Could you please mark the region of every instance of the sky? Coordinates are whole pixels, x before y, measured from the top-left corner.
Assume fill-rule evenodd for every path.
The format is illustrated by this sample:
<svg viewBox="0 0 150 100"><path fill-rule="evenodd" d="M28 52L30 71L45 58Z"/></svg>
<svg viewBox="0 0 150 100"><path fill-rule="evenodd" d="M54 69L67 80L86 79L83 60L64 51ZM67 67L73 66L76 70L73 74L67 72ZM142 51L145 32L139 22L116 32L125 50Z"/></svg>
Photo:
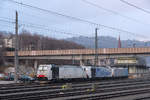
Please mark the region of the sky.
<svg viewBox="0 0 150 100"><path fill-rule="evenodd" d="M52 11L67 15L90 21L96 23L125 30L136 34L132 35L128 33L115 30L109 29L102 27L97 27L99 28L98 32L98 36L112 36L118 38L119 34L121 38L123 40L130 39L134 39L142 41L149 41L150 39L149 33L150 31L150 22L149 17L150 19L150 14L139 10L124 3L119 0L85 0L87 1L102 7L116 12L120 14L120 15L109 12L87 3L82 0L13 0L19 2L20 2L41 8ZM64 17L37 10L32 8L26 7L12 3L6 0L0 0L0 26L0 30L5 31L9 31L14 32L14 25L10 23L4 22L1 21L1 19L8 18L7 20L12 21L14 21L15 17L15 12L17 9L19 16L19 25L20 23L19 31L23 30L24 29L31 31L31 32L40 34L56 38L64 38L81 36L85 36L90 37L95 35L94 31L97 26L96 26L86 23L79 21L74 20ZM150 0L126 0L126 1L144 9L150 11ZM133 20L120 16L121 15L126 16L131 18L135 20ZM62 32L57 32L60 31Z"/></svg>

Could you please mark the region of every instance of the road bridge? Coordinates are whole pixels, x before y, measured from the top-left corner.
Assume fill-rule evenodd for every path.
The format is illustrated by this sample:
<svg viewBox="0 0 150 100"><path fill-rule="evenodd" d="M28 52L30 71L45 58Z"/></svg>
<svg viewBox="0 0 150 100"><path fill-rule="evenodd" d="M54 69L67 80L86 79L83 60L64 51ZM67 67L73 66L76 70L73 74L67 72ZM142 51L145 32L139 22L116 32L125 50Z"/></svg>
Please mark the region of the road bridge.
<svg viewBox="0 0 150 100"><path fill-rule="evenodd" d="M94 49L75 49L71 50L45 50L29 51L19 51L19 59L35 59L33 60L40 59L59 59L68 60L72 59L77 60L86 59L84 60L90 59L94 59L95 51ZM137 56L150 56L150 48L148 47L146 48L108 48L98 49L98 54L99 58L109 58L126 57L131 57L136 55ZM13 59L14 55L14 52L6 52L5 56L9 59Z"/></svg>
<svg viewBox="0 0 150 100"><path fill-rule="evenodd" d="M78 61L79 64L82 65L89 63L93 65L94 64L95 54L95 49L76 49L72 50L46 50L28 51L20 51L18 52L19 58L19 60L21 60L25 61L25 64L28 65L28 61L33 61L34 67L36 71L40 60L45 60L43 61L49 60L70 60L74 62L74 61ZM150 48L146 47L148 48L108 48L98 49L98 56L99 62L96 63L100 64L100 59L104 59L109 62L109 60L106 60L111 58L126 57L143 56L150 56ZM6 52L5 55L7 59L14 60L14 52ZM49 61L47 62L50 63Z"/></svg>

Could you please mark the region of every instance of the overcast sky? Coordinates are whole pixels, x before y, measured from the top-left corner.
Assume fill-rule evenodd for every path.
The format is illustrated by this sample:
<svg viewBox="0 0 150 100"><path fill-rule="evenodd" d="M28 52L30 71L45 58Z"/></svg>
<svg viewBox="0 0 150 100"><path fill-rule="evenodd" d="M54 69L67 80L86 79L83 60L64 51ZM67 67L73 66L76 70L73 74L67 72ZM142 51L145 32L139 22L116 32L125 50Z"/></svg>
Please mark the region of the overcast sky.
<svg viewBox="0 0 150 100"><path fill-rule="evenodd" d="M150 23L150 14L144 12L137 9L126 4L125 4L119 0L85 0L100 6L114 11L117 12L122 15L127 16L137 21L135 21L131 20L101 9L86 3L81 0L14 0L16 1L31 5L63 14L76 17L104 25L113 27L129 31L138 34L146 36L147 38L129 34L122 32L108 29L101 27L99 29L99 36L102 35L107 35L112 36L117 38L120 35L122 39L132 39L145 40L150 40L149 31L150 33L150 27L149 29ZM20 26L20 32L22 29L26 29L33 32L37 32L40 34L46 35L58 38L67 37L69 37L74 36L72 35L66 35L62 33L55 32L49 31L52 30L60 30L66 32L70 32L74 34L80 34L86 36L94 36L94 30L95 26L85 23L78 21L73 20L60 16L58 16L41 11L35 9L29 8L22 6L17 5L6 0L0 0L0 20L2 18L1 17L10 18L9 20L14 19L15 17L15 10L18 10L20 23L24 23L25 25ZM150 11L150 0L125 0L127 1L146 10ZM14 32L13 25L5 22L0 22L0 30L5 31L10 31ZM37 26L42 25L42 28L35 28L27 26L28 23L32 23L36 25ZM43 27L47 29L49 30L47 30L43 29Z"/></svg>

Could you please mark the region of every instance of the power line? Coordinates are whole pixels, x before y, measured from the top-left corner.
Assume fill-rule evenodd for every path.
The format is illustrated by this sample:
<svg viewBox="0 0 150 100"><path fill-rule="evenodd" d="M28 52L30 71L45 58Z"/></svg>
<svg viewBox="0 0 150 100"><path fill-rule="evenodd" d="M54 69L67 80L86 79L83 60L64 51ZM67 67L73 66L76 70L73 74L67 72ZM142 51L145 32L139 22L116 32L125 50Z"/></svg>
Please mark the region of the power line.
<svg viewBox="0 0 150 100"><path fill-rule="evenodd" d="M0 19L1 22L4 22L14 24L14 23L15 22L11 21Z"/></svg>
<svg viewBox="0 0 150 100"><path fill-rule="evenodd" d="M14 26L4 25L5 24L0 24L0 26L5 27L14 28Z"/></svg>
<svg viewBox="0 0 150 100"><path fill-rule="evenodd" d="M37 29L41 29L54 32L61 33L68 35L71 35L78 36L76 35L81 36L87 37L86 36L79 34L68 32L66 32L54 29L48 28L48 26L37 24L30 23L28 22L20 21L19 19L20 23L19 26L23 26L35 28ZM13 22L9 21L8 20L14 20L16 19L13 19L5 17L0 17L1 18L5 19L7 19L7 20L3 20L2 21L5 21L11 23ZM1 22L1 20L0 18L0 20Z"/></svg>
<svg viewBox="0 0 150 100"><path fill-rule="evenodd" d="M49 28L49 26L39 24L35 24L23 21L20 21L20 22L19 26L22 27L27 27L36 29L41 30L46 30L52 32L61 33L65 35L75 36L79 36L88 37L85 35L83 35L84 33L81 34L82 33L77 32L75 33L71 32L67 32L64 30L52 28ZM5 17L0 17L1 18L12 20L15 20L10 18ZM78 34L76 33L80 33Z"/></svg>
<svg viewBox="0 0 150 100"><path fill-rule="evenodd" d="M53 32L61 33L67 35L80 36L84 36L85 37L87 36L79 34L68 32L66 32L54 29L47 28L45 27L37 26L30 24L20 24L27 27L37 28L35 29L41 29Z"/></svg>
<svg viewBox="0 0 150 100"><path fill-rule="evenodd" d="M86 37L84 35L72 33L70 32L66 32L54 29L47 28L49 27L47 26L37 24L29 23L23 22L25 23L22 22L18 25L20 26L33 27L31 28L41 29L54 32L61 33L68 35L72 35L77 36L77 35L79 36L83 36ZM13 23L11 21L3 20L2 21L7 21L5 22ZM8 19L10 18L3 17L0 17L1 18ZM10 19L10 20L14 20L12 19ZM0 20L1 21L1 19Z"/></svg>
<svg viewBox="0 0 150 100"><path fill-rule="evenodd" d="M60 33L65 35L76 36L81 36L89 38L87 36L80 34L78 34L70 32L66 32L61 30L49 28L50 27L46 27L43 25L38 25L30 23L29 24L25 23L20 23L19 26L27 27L32 28L34 28L40 30L46 30L52 32ZM13 20L14 19L6 18L5 19ZM6 27L10 27L12 26L7 26L5 25ZM4 26L4 25L0 25L0 26ZM0 16L0 18L1 18L1 17ZM3 16L3 18L4 18L4 17ZM14 28L14 27L13 26L13 28Z"/></svg>
<svg viewBox="0 0 150 100"><path fill-rule="evenodd" d="M27 27L36 29L41 30L46 30L52 32L61 33L66 35L75 36L79 36L88 37L82 34L84 33L81 34L80 32L72 33L74 32L67 32L64 30L52 28L49 28L49 26L39 24L35 24L23 21L20 21L20 22L19 26L22 27ZM1 18L12 20L16 20L14 19L13 19L5 17L0 17ZM80 34L77 34L78 33ZM132 33L132 35L133 35L133 34Z"/></svg>
<svg viewBox="0 0 150 100"><path fill-rule="evenodd" d="M0 22L2 18L3 19L6 19L1 21L5 21L9 23L14 23L16 22L12 22L16 19L5 17L0 17ZM17 20L21 23L26 23L39 26L46 27L46 25L34 24L32 23L19 20ZM9 20L9 21L8 22L8 20ZM10 20L11 20L11 21L10 22Z"/></svg>
<svg viewBox="0 0 150 100"><path fill-rule="evenodd" d="M45 16L41 17L43 16L38 16L32 13L27 13L20 10L22 9L18 9L17 12L18 10L19 15L29 17L29 16L33 18L36 18L43 21L48 22L49 19L50 21L50 17L48 18L49 17L46 18ZM16 9L12 8L9 10L14 11L16 11ZM9 8L5 8L3 9L7 9ZM9 19L8 17L7 19Z"/></svg>
<svg viewBox="0 0 150 100"><path fill-rule="evenodd" d="M9 20L13 20L14 22L14 19L6 17L0 17L2 19Z"/></svg>
<svg viewBox="0 0 150 100"><path fill-rule="evenodd" d="M119 0L122 2L128 5L133 7L146 13L150 14L150 11L146 10L135 5L128 2L124 0Z"/></svg>
<svg viewBox="0 0 150 100"><path fill-rule="evenodd" d="M87 23L93 25L97 27L102 27L113 30L120 31L118 32L128 33L132 35L136 35L140 37L142 36L143 37L147 38L147 36L140 35L135 33L120 29L108 26L101 24L100 24L86 20L79 18L67 15L55 12L54 11L48 10L41 8L26 4L22 3L12 0L6 0L9 1L13 3L25 6L31 8L42 11L52 14L59 16L60 16L70 19L82 22Z"/></svg>
<svg viewBox="0 0 150 100"><path fill-rule="evenodd" d="M60 30L52 28L47 27L49 26L35 24L31 23L21 23L18 25L22 26L31 27L31 28L40 29L47 30L48 31L60 33L68 35L78 36L82 36L87 37L87 36L80 34L82 33L78 34L70 32L67 32ZM137 36L142 37L147 38L147 37L143 35L139 35ZM137 34L129 34L134 36ZM125 33L127 33L126 31ZM78 33L78 32L77 31L77 33Z"/></svg>
<svg viewBox="0 0 150 100"><path fill-rule="evenodd" d="M108 9L96 4L86 0L82 0L83 2L93 6L101 9L105 11L109 12L113 14L118 15L129 20L133 21L137 23L144 24L145 26L145 23L142 22L138 20L127 16L119 13L115 11ZM147 25L147 22L146 24Z"/></svg>

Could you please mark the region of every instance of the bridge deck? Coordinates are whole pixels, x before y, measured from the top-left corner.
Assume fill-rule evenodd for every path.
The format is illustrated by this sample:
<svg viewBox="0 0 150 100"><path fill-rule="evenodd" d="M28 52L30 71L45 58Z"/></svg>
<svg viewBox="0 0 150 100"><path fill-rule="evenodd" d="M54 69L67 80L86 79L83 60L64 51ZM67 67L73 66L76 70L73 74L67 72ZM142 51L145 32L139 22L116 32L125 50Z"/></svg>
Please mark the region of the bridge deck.
<svg viewBox="0 0 150 100"><path fill-rule="evenodd" d="M67 56L72 55L91 55L95 54L95 50L93 49L75 49L71 50L47 50L31 51L19 51L19 56L25 56L23 57L30 56L52 56L56 55L54 56L69 55ZM146 48L108 48L98 49L98 54L105 55L121 54L146 54L150 53L150 48L148 47ZM6 52L5 56L11 57L14 56L14 52Z"/></svg>

